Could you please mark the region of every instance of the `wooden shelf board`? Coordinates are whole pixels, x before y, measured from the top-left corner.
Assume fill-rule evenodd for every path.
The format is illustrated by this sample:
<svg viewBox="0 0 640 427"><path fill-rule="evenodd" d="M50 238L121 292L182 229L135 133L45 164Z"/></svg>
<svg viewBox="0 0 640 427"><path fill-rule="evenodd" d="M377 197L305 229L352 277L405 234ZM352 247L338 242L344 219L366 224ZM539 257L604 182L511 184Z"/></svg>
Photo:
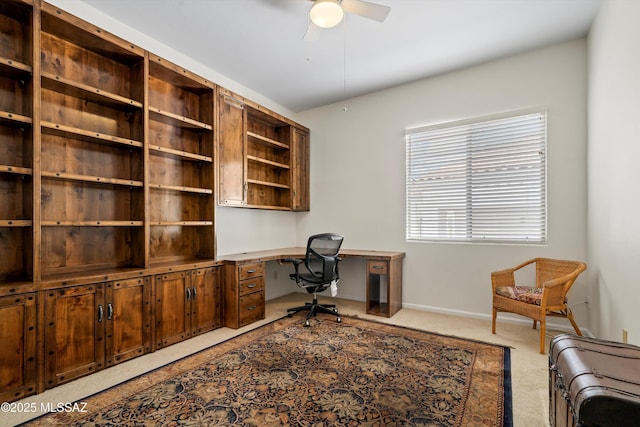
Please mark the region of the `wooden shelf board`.
<svg viewBox="0 0 640 427"><path fill-rule="evenodd" d="M282 184L270 182L251 179L246 180L250 184L265 186L278 188L285 189L290 189L290 186Z"/></svg>
<svg viewBox="0 0 640 427"><path fill-rule="evenodd" d="M258 204L247 204L243 207L258 209L265 210L274 210L287 211L291 211L291 208L288 206L263 205Z"/></svg>
<svg viewBox="0 0 640 427"><path fill-rule="evenodd" d="M76 138L93 142L112 143L130 147L143 147L143 142L132 140L115 136L73 127L45 121L41 121L41 125L45 133L58 134L73 138Z"/></svg>
<svg viewBox="0 0 640 427"><path fill-rule="evenodd" d="M267 145L276 147L282 149L290 149L290 147L286 144L258 134L250 131L247 131L247 136L253 138L259 142Z"/></svg>
<svg viewBox="0 0 640 427"><path fill-rule="evenodd" d="M144 60L144 50L98 27L87 25L81 26L81 21L77 18L53 5L42 3L41 23L42 31L57 37L70 41L79 46L126 65L131 66Z"/></svg>
<svg viewBox="0 0 640 427"><path fill-rule="evenodd" d="M187 187L183 186L175 186L160 184L150 184L150 189L160 190L164 190L182 192L204 194L213 194L213 190L208 188Z"/></svg>
<svg viewBox="0 0 640 427"><path fill-rule="evenodd" d="M274 167L282 169L290 169L290 166L285 164L273 161L255 156L251 155L247 155L247 159L251 160L255 162L268 165Z"/></svg>
<svg viewBox="0 0 640 427"><path fill-rule="evenodd" d="M150 52L149 55L149 73L152 78L156 78L172 85L199 95L214 91L215 84L207 79L201 77L192 72L181 67Z"/></svg>
<svg viewBox="0 0 640 427"><path fill-rule="evenodd" d="M10 165L4 165L0 164L0 172L7 173L9 173L19 175L32 175L32 170L31 168L27 168Z"/></svg>
<svg viewBox="0 0 640 427"><path fill-rule="evenodd" d="M0 227L28 227L32 226L32 220L20 219L0 219Z"/></svg>
<svg viewBox="0 0 640 427"><path fill-rule="evenodd" d="M28 76L32 74L32 68L30 65L24 64L18 61L4 57L0 57L0 74L8 75L13 78L20 77Z"/></svg>
<svg viewBox="0 0 640 427"><path fill-rule="evenodd" d="M26 116L18 114L11 112L4 111L0 111L0 124L6 125L14 127L21 127L25 125L31 125L32 121L31 117Z"/></svg>
<svg viewBox="0 0 640 427"><path fill-rule="evenodd" d="M42 73L42 87L51 90L78 98L92 101L99 104L121 109L129 110L134 109L142 109L143 103L120 95L104 91L96 87L90 86L48 73Z"/></svg>
<svg viewBox="0 0 640 427"><path fill-rule="evenodd" d="M209 156L202 155L168 148L156 145L150 145L149 148L152 151L158 152L182 158L189 160L200 161L211 163L213 162L213 158Z"/></svg>
<svg viewBox="0 0 640 427"><path fill-rule="evenodd" d="M143 187L143 182L141 181L129 180L114 178L84 175L61 172L42 171L41 174L43 177L67 180L88 182L92 183L107 184L135 187Z"/></svg>
<svg viewBox="0 0 640 427"><path fill-rule="evenodd" d="M213 221L151 221L150 224L152 226L209 226L213 225Z"/></svg>
<svg viewBox="0 0 640 427"><path fill-rule="evenodd" d="M149 110L151 119L175 126L191 129L197 129L209 131L213 131L213 126L191 118L189 118L154 107L149 106Z"/></svg>
<svg viewBox="0 0 640 427"><path fill-rule="evenodd" d="M139 227L144 225L144 221L117 221L109 220L75 221L71 220L65 221L55 221L47 220L41 222L42 226L52 226L75 227Z"/></svg>

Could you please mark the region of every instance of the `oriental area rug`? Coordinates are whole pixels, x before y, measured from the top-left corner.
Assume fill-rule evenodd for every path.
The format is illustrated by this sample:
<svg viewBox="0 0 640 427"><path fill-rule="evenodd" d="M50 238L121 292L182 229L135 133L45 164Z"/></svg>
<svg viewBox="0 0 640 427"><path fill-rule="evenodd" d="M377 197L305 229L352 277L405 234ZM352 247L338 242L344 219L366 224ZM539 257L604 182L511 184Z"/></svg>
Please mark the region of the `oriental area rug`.
<svg viewBox="0 0 640 427"><path fill-rule="evenodd" d="M87 413L60 412L39 418L29 425L64 426L333 426L511 426L510 351L504 347L344 316L342 323L319 314L310 327L303 327L303 317L283 318L145 374L83 400L90 409Z"/></svg>

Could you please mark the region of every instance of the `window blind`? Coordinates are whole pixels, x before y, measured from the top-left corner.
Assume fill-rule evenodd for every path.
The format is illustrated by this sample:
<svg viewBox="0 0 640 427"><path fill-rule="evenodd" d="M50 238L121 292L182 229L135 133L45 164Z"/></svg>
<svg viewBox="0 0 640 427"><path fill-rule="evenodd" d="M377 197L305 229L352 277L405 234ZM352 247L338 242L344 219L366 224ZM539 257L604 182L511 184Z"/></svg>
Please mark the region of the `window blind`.
<svg viewBox="0 0 640 427"><path fill-rule="evenodd" d="M528 114L417 128L406 130L406 238L410 241L448 241L542 243L546 242L546 112L537 112Z"/></svg>

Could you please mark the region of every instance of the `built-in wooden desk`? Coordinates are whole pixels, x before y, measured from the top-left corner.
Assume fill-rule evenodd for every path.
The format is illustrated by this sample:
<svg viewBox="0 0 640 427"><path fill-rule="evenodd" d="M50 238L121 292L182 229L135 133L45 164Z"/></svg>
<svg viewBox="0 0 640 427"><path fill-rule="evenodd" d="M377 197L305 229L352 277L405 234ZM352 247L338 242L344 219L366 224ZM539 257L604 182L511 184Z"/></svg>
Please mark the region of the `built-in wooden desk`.
<svg viewBox="0 0 640 427"><path fill-rule="evenodd" d="M264 263L289 258L304 258L306 251L306 247L291 247L278 249L240 253L220 257L225 263L225 306L224 313L225 323L227 327L237 328L257 320L264 318ZM341 258L360 258L366 260L366 312L370 314L391 317L402 307L402 262L405 252L350 249L340 249ZM386 289L386 295L382 292Z"/></svg>

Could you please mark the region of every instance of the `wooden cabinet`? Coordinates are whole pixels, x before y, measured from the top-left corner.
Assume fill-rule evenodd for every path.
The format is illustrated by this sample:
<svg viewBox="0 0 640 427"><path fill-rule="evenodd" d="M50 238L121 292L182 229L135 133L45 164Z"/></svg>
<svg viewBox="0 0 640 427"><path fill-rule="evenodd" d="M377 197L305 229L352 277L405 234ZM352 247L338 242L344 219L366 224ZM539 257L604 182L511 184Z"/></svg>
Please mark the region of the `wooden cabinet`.
<svg viewBox="0 0 640 427"><path fill-rule="evenodd" d="M246 165L246 110L244 102L235 98L230 93L220 93L218 102L219 106L219 134L218 155L219 160L218 187L220 204L231 206L245 206L247 202Z"/></svg>
<svg viewBox="0 0 640 427"><path fill-rule="evenodd" d="M204 268L191 271L191 285L192 289L191 302L192 305L191 324L192 335L196 335L216 329L222 326L222 294L221 271L220 267L212 267L210 268Z"/></svg>
<svg viewBox="0 0 640 427"><path fill-rule="evenodd" d="M39 156L41 167L42 276L46 278L56 274L144 265L144 123L143 118L144 86L144 51L80 20L53 6L42 3L41 59L41 122L42 138Z"/></svg>
<svg viewBox="0 0 640 427"><path fill-rule="evenodd" d="M141 355L152 351L151 320L151 277L118 280L106 283L105 302L104 307L106 354L106 367L112 366Z"/></svg>
<svg viewBox="0 0 640 427"><path fill-rule="evenodd" d="M148 95L149 125L149 152L148 159L149 183L150 263L155 264L180 260L215 258L214 197L214 117L215 87L213 83L159 57L149 53L149 91Z"/></svg>
<svg viewBox="0 0 640 427"><path fill-rule="evenodd" d="M37 30L34 30L34 9L30 2L13 0L0 2L0 196L0 261L0 282L25 281L32 280L34 276L33 239L34 232L33 171L34 106L37 101L34 86L34 62L37 58L33 51L37 45Z"/></svg>
<svg viewBox="0 0 640 427"><path fill-rule="evenodd" d="M265 267L263 262L243 264L229 263L225 265L224 312L224 322L225 326L236 329L254 322L265 318L265 292L264 271Z"/></svg>
<svg viewBox="0 0 640 427"><path fill-rule="evenodd" d="M104 365L105 356L104 327L105 316L104 297L105 283L100 283L91 284L68 288L44 291L44 328L45 340L44 344L45 362L45 388L50 388L102 369Z"/></svg>
<svg viewBox="0 0 640 427"><path fill-rule="evenodd" d="M298 128L294 128L292 138L292 209L295 211L310 211L310 149L309 132Z"/></svg>
<svg viewBox="0 0 640 427"><path fill-rule="evenodd" d="M35 393L37 388L36 339L36 293L25 293L0 297L0 403L15 400Z"/></svg>
<svg viewBox="0 0 640 427"><path fill-rule="evenodd" d="M390 259L367 259L366 298L366 313L387 317L393 316L402 306L402 256Z"/></svg>
<svg viewBox="0 0 640 427"><path fill-rule="evenodd" d="M156 348L162 348L194 336L214 329L220 326L221 316L221 288L219 278L218 267L162 274L155 277L155 314Z"/></svg>
<svg viewBox="0 0 640 427"><path fill-rule="evenodd" d="M219 192L218 203L221 205L280 210L306 210L308 205L308 130L281 116L235 94L225 89L219 88L219 136L218 140L219 166Z"/></svg>
<svg viewBox="0 0 640 427"><path fill-rule="evenodd" d="M45 347L45 388L49 388L114 365L151 351L151 320L150 277L104 282L44 291Z"/></svg>

